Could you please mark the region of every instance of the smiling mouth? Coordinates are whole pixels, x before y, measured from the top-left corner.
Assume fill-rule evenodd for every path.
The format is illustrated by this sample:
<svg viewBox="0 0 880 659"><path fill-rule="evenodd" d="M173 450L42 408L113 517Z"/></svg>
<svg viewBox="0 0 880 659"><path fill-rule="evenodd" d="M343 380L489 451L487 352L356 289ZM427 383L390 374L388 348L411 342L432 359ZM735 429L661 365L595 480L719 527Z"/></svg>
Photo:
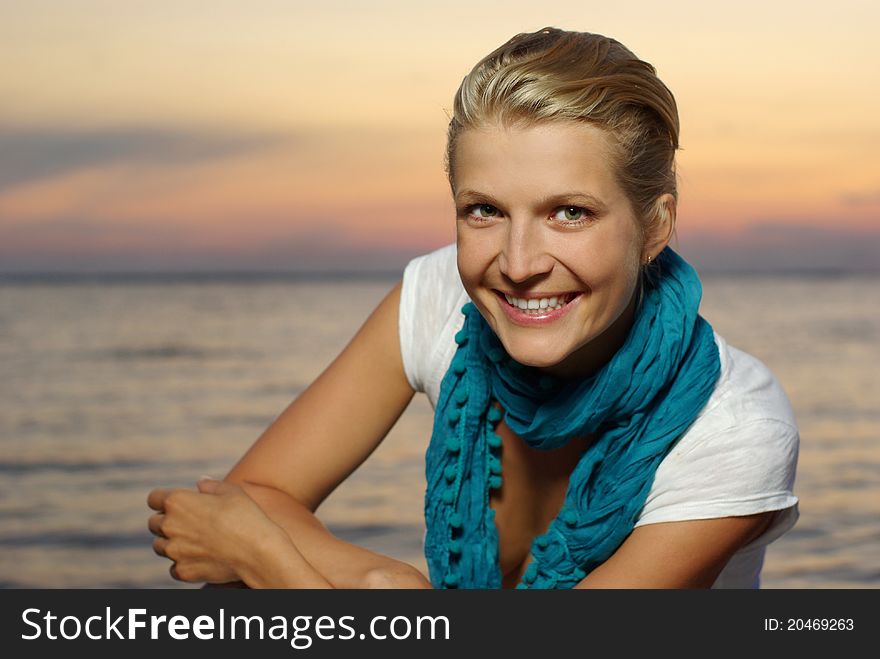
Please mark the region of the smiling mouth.
<svg viewBox="0 0 880 659"><path fill-rule="evenodd" d="M520 312L530 315L541 315L560 310L581 294L578 292L570 292L552 296L537 298L520 298L495 290L496 295L509 306L515 308Z"/></svg>

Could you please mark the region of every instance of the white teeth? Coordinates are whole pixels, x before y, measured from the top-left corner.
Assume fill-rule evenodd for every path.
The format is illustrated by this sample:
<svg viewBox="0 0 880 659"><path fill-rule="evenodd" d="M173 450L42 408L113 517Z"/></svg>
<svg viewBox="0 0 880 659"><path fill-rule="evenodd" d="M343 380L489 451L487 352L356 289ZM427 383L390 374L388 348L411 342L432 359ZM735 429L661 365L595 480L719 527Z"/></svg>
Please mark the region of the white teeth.
<svg viewBox="0 0 880 659"><path fill-rule="evenodd" d="M563 307L569 297L568 294L546 298L539 298L523 299L504 294L505 298L510 305L524 311L529 312L545 310L557 310Z"/></svg>

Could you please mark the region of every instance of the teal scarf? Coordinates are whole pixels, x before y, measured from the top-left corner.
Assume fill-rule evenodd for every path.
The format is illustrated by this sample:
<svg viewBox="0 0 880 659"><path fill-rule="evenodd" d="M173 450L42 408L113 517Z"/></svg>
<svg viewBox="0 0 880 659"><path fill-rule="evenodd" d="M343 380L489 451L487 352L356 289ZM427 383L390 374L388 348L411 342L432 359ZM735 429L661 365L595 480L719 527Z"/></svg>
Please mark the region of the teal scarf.
<svg viewBox="0 0 880 659"><path fill-rule="evenodd" d="M707 403L720 373L720 361L711 326L698 313L702 290L697 273L668 246L658 257L659 281L645 284L644 295L624 345L603 368L588 378L567 382L511 360L497 336L470 301L463 306L464 325L455 338L458 348L441 384L426 461L427 490L425 500L426 528L425 551L432 584L438 588L501 588L502 580L498 560L498 534L489 500L490 490L502 487L501 439L494 429L503 416L492 402L500 403L506 425L534 449L554 449L571 439L597 433L598 439L584 451L570 478L564 504L546 532L533 540L529 565L518 588L571 588L613 554L631 532L649 493L658 465Z"/></svg>

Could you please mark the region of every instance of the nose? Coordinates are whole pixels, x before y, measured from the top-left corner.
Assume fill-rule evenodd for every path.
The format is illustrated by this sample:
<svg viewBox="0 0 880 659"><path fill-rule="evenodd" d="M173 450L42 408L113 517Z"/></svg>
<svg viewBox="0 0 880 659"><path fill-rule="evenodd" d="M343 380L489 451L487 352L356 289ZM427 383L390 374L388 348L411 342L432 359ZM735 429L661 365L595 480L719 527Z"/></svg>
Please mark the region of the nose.
<svg viewBox="0 0 880 659"><path fill-rule="evenodd" d="M507 231L504 244L499 256L499 269L510 280L517 283L524 282L538 275L548 274L553 268L553 259L546 251L540 226L529 218L515 218L507 223Z"/></svg>

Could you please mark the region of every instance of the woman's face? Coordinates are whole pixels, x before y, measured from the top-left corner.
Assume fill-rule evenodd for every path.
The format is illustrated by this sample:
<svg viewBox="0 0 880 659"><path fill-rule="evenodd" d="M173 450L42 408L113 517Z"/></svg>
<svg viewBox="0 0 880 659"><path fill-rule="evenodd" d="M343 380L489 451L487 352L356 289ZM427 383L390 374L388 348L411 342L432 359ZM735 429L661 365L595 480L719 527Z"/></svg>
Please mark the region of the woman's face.
<svg viewBox="0 0 880 659"><path fill-rule="evenodd" d="M469 129L460 135L456 146L454 178L457 221L458 268L469 296L515 360L567 378L590 374L605 363L621 345L632 323L639 268L643 257L639 230L633 207L616 181L611 168L612 137L605 131L583 123L553 122L522 128Z"/></svg>

